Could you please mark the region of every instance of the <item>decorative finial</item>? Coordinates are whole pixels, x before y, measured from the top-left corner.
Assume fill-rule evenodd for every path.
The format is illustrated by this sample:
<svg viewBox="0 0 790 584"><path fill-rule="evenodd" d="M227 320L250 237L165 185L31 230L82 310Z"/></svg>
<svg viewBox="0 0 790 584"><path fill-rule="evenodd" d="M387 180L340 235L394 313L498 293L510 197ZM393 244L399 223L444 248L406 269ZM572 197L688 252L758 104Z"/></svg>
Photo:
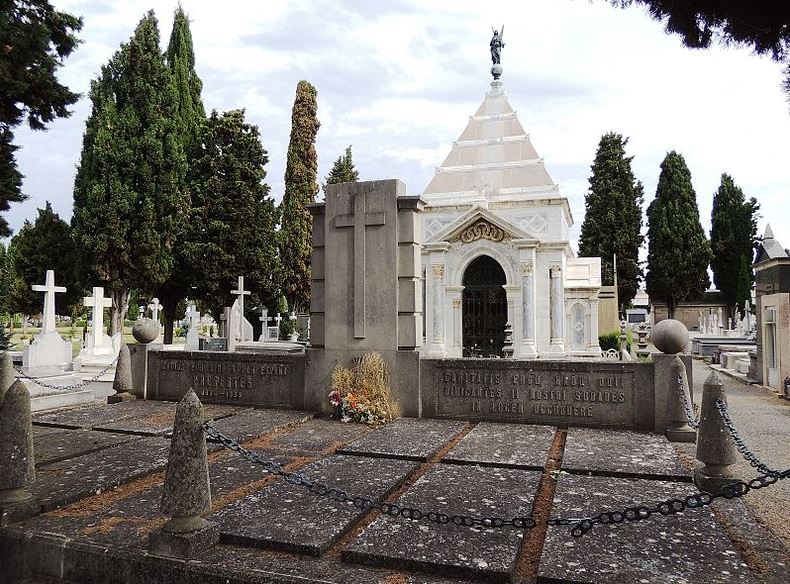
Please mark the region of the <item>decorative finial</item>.
<svg viewBox="0 0 790 584"><path fill-rule="evenodd" d="M504 24L499 32L492 27L493 35L490 42L490 47L492 63L491 72L494 80L498 80L502 73L503 69L501 65L501 52L505 45L503 41Z"/></svg>

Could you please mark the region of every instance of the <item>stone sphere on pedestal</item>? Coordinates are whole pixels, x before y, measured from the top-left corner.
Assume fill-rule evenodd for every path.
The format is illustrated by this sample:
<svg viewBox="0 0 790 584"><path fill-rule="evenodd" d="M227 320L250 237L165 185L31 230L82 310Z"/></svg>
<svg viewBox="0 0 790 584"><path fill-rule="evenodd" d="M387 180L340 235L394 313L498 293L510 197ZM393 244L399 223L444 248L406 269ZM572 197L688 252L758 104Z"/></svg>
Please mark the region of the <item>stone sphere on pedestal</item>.
<svg viewBox="0 0 790 584"><path fill-rule="evenodd" d="M499 79L503 71L503 69L502 65L497 63L497 64L492 65L491 69L491 73L494 79Z"/></svg>
<svg viewBox="0 0 790 584"><path fill-rule="evenodd" d="M132 328L132 335L138 343L147 344L155 340L159 336L160 330L159 322L149 318L143 318L136 321Z"/></svg>
<svg viewBox="0 0 790 584"><path fill-rule="evenodd" d="M682 322L672 319L666 319L661 321L652 328L651 339L656 348L663 353L668 354L675 354L683 352L688 347L689 337L688 330Z"/></svg>

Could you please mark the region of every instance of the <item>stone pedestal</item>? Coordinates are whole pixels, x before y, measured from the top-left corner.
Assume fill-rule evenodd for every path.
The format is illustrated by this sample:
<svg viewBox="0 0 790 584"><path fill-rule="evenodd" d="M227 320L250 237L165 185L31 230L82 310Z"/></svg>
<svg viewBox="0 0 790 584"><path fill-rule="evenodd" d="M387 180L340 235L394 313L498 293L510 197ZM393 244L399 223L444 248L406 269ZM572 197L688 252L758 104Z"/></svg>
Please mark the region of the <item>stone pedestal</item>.
<svg viewBox="0 0 790 584"><path fill-rule="evenodd" d="M5 394L0 402L0 528L38 513L40 507L29 490L29 486L35 481L35 466L33 450L30 396L24 384L17 380Z"/></svg>
<svg viewBox="0 0 790 584"><path fill-rule="evenodd" d="M702 464L694 470L694 481L698 488L703 491L713 492L737 480L734 475L733 466L737 460L735 447L716 405L717 399L722 399L726 405L726 396L723 385L715 372L711 372L704 385L700 420L699 435L697 443L696 458Z"/></svg>
<svg viewBox="0 0 790 584"><path fill-rule="evenodd" d="M692 359L690 355L669 355L661 353L653 353L652 357L654 362L654 387L655 431L666 434L670 441L687 442L695 442L697 433L685 423L685 413L677 411L678 398L676 372L672 369L676 357L681 360L686 370L686 379L693 379L692 372ZM693 400L693 389L689 384L689 403Z"/></svg>

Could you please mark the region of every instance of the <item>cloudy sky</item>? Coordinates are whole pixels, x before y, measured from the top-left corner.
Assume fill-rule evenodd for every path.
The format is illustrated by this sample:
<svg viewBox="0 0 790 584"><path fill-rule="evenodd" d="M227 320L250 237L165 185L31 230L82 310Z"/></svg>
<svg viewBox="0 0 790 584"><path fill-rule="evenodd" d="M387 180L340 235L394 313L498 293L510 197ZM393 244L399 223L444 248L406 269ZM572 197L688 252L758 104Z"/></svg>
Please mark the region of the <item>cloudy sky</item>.
<svg viewBox="0 0 790 584"><path fill-rule="evenodd" d="M748 196L756 196L762 207L761 232L767 219L781 243L790 247L790 113L780 89L781 67L744 49L687 50L639 8L618 11L603 0L521 0L510 2L482 2L478 0L368 0L240 1L181 0L190 17L198 72L204 83L203 98L207 110L246 109L248 121L258 125L270 157L266 178L276 199L280 200L295 86L300 79L307 79L318 88L320 128L317 145L321 181L345 147L351 144L360 179L401 178L411 194L420 194L483 98L489 82L491 26L505 25L504 82L508 97L553 178L570 201L576 225L571 235L575 241L582 221L589 169L601 134L612 129L631 138L628 145L637 177L645 183L646 205L653 198L661 160L672 148L685 155L697 194L703 225L709 230L712 196L724 171L730 173ZM47 133L18 129L19 163L29 201L11 207L8 220L15 231L48 200L63 218L71 218L73 180L89 108L88 85L149 8L156 11L165 48L172 24L176 0L51 0L57 8L83 17L82 43L61 69L61 80L83 96L70 119L54 121Z"/></svg>

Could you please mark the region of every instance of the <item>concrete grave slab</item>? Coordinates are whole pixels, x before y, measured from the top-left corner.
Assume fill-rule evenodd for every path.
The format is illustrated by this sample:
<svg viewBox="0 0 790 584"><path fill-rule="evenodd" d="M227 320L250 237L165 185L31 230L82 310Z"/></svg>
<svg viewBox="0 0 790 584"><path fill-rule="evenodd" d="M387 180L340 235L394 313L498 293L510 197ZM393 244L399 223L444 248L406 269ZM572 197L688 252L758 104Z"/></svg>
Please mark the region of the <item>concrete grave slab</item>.
<svg viewBox="0 0 790 584"><path fill-rule="evenodd" d="M365 514L350 502L342 503L312 494L305 488L280 481L231 505L211 517L221 526L222 541L290 551L317 556L324 552L345 533ZM399 485L419 466L411 461L345 456L332 456L309 465L301 472L310 478L354 494L380 501Z"/></svg>
<svg viewBox="0 0 790 584"><path fill-rule="evenodd" d="M483 422L474 427L441 461L445 463L462 464L477 464L485 466L495 466L513 468L540 469L544 467L549 449L553 442L556 431L554 427L517 424L491 423Z"/></svg>
<svg viewBox="0 0 790 584"><path fill-rule="evenodd" d="M241 442L253 439L273 431L302 423L313 417L312 413L290 410L262 409L244 412L218 421L213 424L215 428Z"/></svg>
<svg viewBox="0 0 790 584"><path fill-rule="evenodd" d="M315 454L322 452L332 452L336 449L358 438L369 431L370 427L360 424L343 423L339 421L322 419L312 419L290 431L274 438L271 443L271 447L281 451L292 453Z"/></svg>
<svg viewBox="0 0 790 584"><path fill-rule="evenodd" d="M169 440L151 437L134 440L102 450L46 465L38 469L36 480L31 490L41 502L42 510L46 511L57 508L94 494L111 489L145 475L161 470L165 467L169 450Z"/></svg>
<svg viewBox="0 0 790 584"><path fill-rule="evenodd" d="M161 405L152 412L146 412L139 415L111 421L93 427L98 430L132 434L160 436L172 431L175 416L176 402L156 402ZM207 404L203 405L204 420L219 420L250 409L242 407L216 404Z"/></svg>
<svg viewBox="0 0 790 584"><path fill-rule="evenodd" d="M97 451L137 439L135 436L88 430L69 430L52 428L53 432L41 434L34 430L34 447L35 461L37 466L48 464Z"/></svg>
<svg viewBox="0 0 790 584"><path fill-rule="evenodd" d="M130 402L124 402L110 405L69 410L36 415L33 419L34 425L51 426L72 429L91 429L97 426L137 416L148 415L174 408L174 404L168 404L161 402L138 400Z"/></svg>
<svg viewBox="0 0 790 584"><path fill-rule="evenodd" d="M460 432L466 427L466 423L457 421L432 420L400 418L374 430L351 444L340 449L338 453L377 457L400 458L408 460L426 461L434 455Z"/></svg>
<svg viewBox="0 0 790 584"><path fill-rule="evenodd" d="M569 472L608 476L623 476L688 481L692 480L690 473L680 465L674 450L665 436L652 433L581 428L570 428L568 432L562 463L562 469Z"/></svg>
<svg viewBox="0 0 790 584"><path fill-rule="evenodd" d="M524 536L524 530L510 528L488 529L461 527L451 524L441 525L424 521L414 521L399 517L381 516L342 552L342 559L348 561L401 569L415 569L450 575L481 578L487 581L508 581ZM538 472L516 469L441 464L435 466L398 499L397 504L418 507L425 512L436 511L451 515L458 514L507 518L530 515L534 496L541 476Z"/></svg>
<svg viewBox="0 0 790 584"><path fill-rule="evenodd" d="M708 508L685 511L682 515L668 516L655 515L648 520L607 526L596 525L589 533L578 539L572 537L567 526L549 528L539 567L539 578L543 581L585 583L607 582L612 584L653 583L707 584L712 583L753 582L747 567ZM623 478L561 475L555 493L552 517L583 517L640 504L652 505L667 499L684 497L697 491L691 484Z"/></svg>

